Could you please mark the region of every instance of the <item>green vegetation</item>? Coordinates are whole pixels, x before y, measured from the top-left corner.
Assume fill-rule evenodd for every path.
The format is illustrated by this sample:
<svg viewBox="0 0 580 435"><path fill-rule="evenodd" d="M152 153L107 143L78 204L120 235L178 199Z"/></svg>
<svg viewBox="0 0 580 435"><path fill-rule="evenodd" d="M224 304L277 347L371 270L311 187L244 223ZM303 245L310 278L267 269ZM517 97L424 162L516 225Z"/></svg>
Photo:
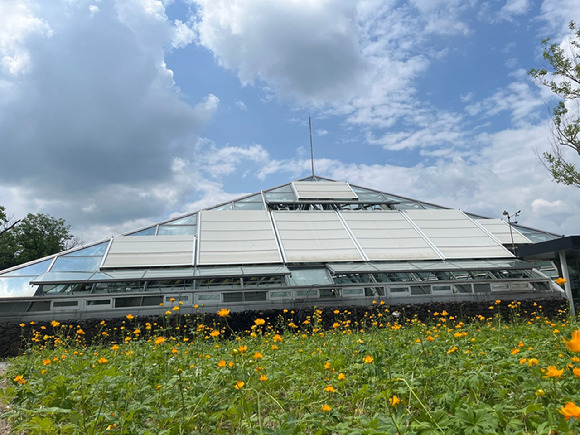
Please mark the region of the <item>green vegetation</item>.
<svg viewBox="0 0 580 435"><path fill-rule="evenodd" d="M8 217L4 207L0 206L0 270L50 255L70 248L78 243L70 233L70 226L62 219L54 218L46 214L29 214L21 220L15 220Z"/></svg>
<svg viewBox="0 0 580 435"><path fill-rule="evenodd" d="M567 45L560 45L553 43L548 39L541 41L544 47L543 58L547 63L546 68L532 69L528 72L537 82L547 87L562 100L553 110L552 152L544 152L543 157L543 162L550 172L555 182L580 187L580 173L574 163L574 159L566 155L566 151L572 151L574 157L580 155L580 114L577 106L571 105L580 98L580 28L572 20L569 25L570 32Z"/></svg>
<svg viewBox="0 0 580 435"><path fill-rule="evenodd" d="M577 320L547 319L541 313L540 306L524 320L517 302L508 304L512 319L508 322L497 315L499 301L489 307L489 317L480 316L465 323L443 311L424 323L416 319L403 320L379 303L364 319L355 320L347 310L334 312L335 322L330 330L319 329L321 310L300 321L289 311L274 319L255 318L252 329L238 334L229 329L227 309L219 311L219 317L181 316L177 324L168 321L179 312L179 304L167 312L165 325L143 323L139 318L128 315L121 330L112 331L102 322L102 345L86 345L84 331L75 325L53 324L55 332L33 325L37 332L24 355L11 360L3 401L11 405L3 416L17 430L32 433L159 433L372 434L396 433L405 434L451 433L463 434L512 433L575 433L580 410L580 338ZM123 338L112 344L108 339L119 332Z"/></svg>

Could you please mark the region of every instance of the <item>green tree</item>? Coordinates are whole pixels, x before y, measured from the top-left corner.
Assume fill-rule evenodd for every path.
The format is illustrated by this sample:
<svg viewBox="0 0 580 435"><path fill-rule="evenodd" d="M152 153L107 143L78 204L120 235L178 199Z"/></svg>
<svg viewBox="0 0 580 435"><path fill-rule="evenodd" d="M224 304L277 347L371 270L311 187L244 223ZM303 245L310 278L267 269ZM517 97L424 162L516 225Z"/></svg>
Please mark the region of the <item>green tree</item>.
<svg viewBox="0 0 580 435"><path fill-rule="evenodd" d="M4 206L0 208L0 270L40 258L71 248L78 242L70 232L70 226L62 219L54 218L47 214L29 214L21 220L13 221L7 218Z"/></svg>
<svg viewBox="0 0 580 435"><path fill-rule="evenodd" d="M550 88L561 100L553 110L552 117L553 124L552 133L552 151L543 153L542 159L544 164L551 174L554 180L558 183L580 187L580 171L566 154L566 150L572 150L574 154L580 156L580 112L578 104L580 97L580 28L572 20L569 25L570 35L569 41L566 47L551 42L549 38L542 41L544 47L543 58L547 63L546 68L532 69L528 72L537 82Z"/></svg>

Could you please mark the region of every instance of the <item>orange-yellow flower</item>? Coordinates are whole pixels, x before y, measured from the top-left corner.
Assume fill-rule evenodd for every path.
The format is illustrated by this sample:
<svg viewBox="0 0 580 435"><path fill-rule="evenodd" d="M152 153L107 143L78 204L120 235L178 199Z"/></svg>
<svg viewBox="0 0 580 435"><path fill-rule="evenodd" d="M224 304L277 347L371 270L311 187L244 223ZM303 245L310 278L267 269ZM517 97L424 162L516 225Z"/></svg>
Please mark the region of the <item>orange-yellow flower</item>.
<svg viewBox="0 0 580 435"><path fill-rule="evenodd" d="M344 373L340 373L338 376L338 380L345 380L346 378L345 374Z"/></svg>
<svg viewBox="0 0 580 435"><path fill-rule="evenodd" d="M556 366L548 366L545 376L546 377L552 377L561 378L562 375L564 371L564 369L562 369L558 370Z"/></svg>
<svg viewBox="0 0 580 435"><path fill-rule="evenodd" d="M104 357L103 357L99 359L98 362L100 364L105 364L109 361Z"/></svg>
<svg viewBox="0 0 580 435"><path fill-rule="evenodd" d="M533 366L538 364L540 362L535 358L530 358L527 362L528 366L532 367Z"/></svg>
<svg viewBox="0 0 580 435"><path fill-rule="evenodd" d="M568 340L563 339L567 348L571 351L574 352L580 352L580 329L579 329L572 332L572 336L571 340L567 341Z"/></svg>
<svg viewBox="0 0 580 435"><path fill-rule="evenodd" d="M577 419L580 415L580 407L579 407L573 402L567 402L559 411L565 418L565 420L568 420L573 417L573 418Z"/></svg>
<svg viewBox="0 0 580 435"><path fill-rule="evenodd" d="M559 277L559 278L555 280L556 283L561 286L564 285L567 281L566 279Z"/></svg>
<svg viewBox="0 0 580 435"><path fill-rule="evenodd" d="M131 314L127 314L126 317L128 320L131 320L135 317Z"/></svg>
<svg viewBox="0 0 580 435"><path fill-rule="evenodd" d="M157 345L161 344L165 342L165 338L163 337L157 337L154 342Z"/></svg>
<svg viewBox="0 0 580 435"><path fill-rule="evenodd" d="M266 323L264 319L260 318L259 318L255 320L254 323L259 326L264 325Z"/></svg>
<svg viewBox="0 0 580 435"><path fill-rule="evenodd" d="M212 330L212 333L211 331L210 336L215 337L219 336L220 332L217 330Z"/></svg>
<svg viewBox="0 0 580 435"><path fill-rule="evenodd" d="M337 391L336 390L332 385L328 385L328 386L324 388L324 392L325 391L333 393Z"/></svg>
<svg viewBox="0 0 580 435"><path fill-rule="evenodd" d="M368 363L368 364L372 363L374 359L369 355L367 355L364 359L364 363Z"/></svg>
<svg viewBox="0 0 580 435"><path fill-rule="evenodd" d="M223 308L217 312L217 315L221 317L228 317L230 314L230 310Z"/></svg>
<svg viewBox="0 0 580 435"><path fill-rule="evenodd" d="M235 385L234 384L234 388L239 389L243 388L245 384L245 382L241 381L237 381Z"/></svg>
<svg viewBox="0 0 580 435"><path fill-rule="evenodd" d="M511 351L511 354L514 355L520 352L521 351L517 348L513 348Z"/></svg>
<svg viewBox="0 0 580 435"><path fill-rule="evenodd" d="M399 402L400 404L400 399L395 395L392 395L394 396L388 399L391 406L396 406Z"/></svg>
<svg viewBox="0 0 580 435"><path fill-rule="evenodd" d="M49 365L51 364L51 360L49 359L44 359L43 361L43 365Z"/></svg>
<svg viewBox="0 0 580 435"><path fill-rule="evenodd" d="M324 404L322 407L322 411L328 412L331 411L332 408L327 404Z"/></svg>
<svg viewBox="0 0 580 435"><path fill-rule="evenodd" d="M219 361L217 365L218 365L218 367L222 368L226 366L226 364L225 360L220 360L222 361Z"/></svg>
<svg viewBox="0 0 580 435"><path fill-rule="evenodd" d="M261 374L259 380L262 382L266 381L268 379L266 375L262 374L262 376Z"/></svg>
<svg viewBox="0 0 580 435"><path fill-rule="evenodd" d="M61 324L57 321L53 320L52 322L51 320L51 324L53 327L57 327Z"/></svg>
<svg viewBox="0 0 580 435"><path fill-rule="evenodd" d="M263 356L260 352L256 352L253 356L253 358L258 359L264 358L263 357Z"/></svg>
<svg viewBox="0 0 580 435"><path fill-rule="evenodd" d="M576 377L580 377L580 368L574 367L573 370L574 376Z"/></svg>
<svg viewBox="0 0 580 435"><path fill-rule="evenodd" d="M14 378L14 382L16 382L21 385L25 384L27 382L22 375L19 375Z"/></svg>

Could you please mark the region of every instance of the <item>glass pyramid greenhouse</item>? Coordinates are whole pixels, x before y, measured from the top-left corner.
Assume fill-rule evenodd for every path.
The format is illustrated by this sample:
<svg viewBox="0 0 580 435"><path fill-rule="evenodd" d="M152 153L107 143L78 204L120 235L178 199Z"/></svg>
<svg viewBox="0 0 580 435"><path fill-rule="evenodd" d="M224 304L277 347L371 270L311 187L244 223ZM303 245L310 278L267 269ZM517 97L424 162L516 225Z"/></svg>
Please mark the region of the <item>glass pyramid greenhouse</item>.
<svg viewBox="0 0 580 435"><path fill-rule="evenodd" d="M293 308L305 306L349 306L370 304L374 300L392 304L436 301L514 299L563 294L561 289L535 265L518 258L511 252L519 246L555 239L556 235L466 213L338 181L312 176L89 245L82 246L0 272L0 321L51 319L73 319L123 316L129 313L145 315L160 314L178 303L182 313L201 311L213 312L224 307L233 311Z"/></svg>

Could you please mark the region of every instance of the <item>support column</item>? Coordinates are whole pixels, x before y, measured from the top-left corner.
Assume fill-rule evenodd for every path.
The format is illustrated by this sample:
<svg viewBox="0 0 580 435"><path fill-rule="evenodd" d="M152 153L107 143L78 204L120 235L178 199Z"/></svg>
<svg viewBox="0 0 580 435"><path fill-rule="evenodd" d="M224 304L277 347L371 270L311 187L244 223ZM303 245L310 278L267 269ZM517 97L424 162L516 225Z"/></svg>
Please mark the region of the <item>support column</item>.
<svg viewBox="0 0 580 435"><path fill-rule="evenodd" d="M562 272L563 277L566 281L564 285L566 296L569 301L570 305L570 314L574 319L576 316L575 309L573 300L572 296L571 287L570 276L569 276L567 263L564 251L559 251L560 264Z"/></svg>

